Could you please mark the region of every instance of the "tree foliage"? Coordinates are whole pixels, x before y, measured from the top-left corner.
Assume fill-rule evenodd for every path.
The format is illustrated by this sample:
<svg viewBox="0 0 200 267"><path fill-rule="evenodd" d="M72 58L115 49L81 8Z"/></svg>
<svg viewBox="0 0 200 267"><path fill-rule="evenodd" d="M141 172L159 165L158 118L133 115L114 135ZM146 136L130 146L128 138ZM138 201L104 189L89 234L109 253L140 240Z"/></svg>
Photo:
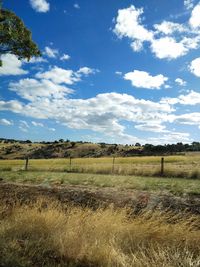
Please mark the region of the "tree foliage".
<svg viewBox="0 0 200 267"><path fill-rule="evenodd" d="M4 54L10 53L16 55L19 59L26 58L28 61L31 57L36 56L40 56L41 54L39 50L37 45L32 41L32 36L31 32L27 29L22 20L14 13L8 10L4 9L0 7L0 56ZM0 61L0 67L2 64L1 59Z"/></svg>

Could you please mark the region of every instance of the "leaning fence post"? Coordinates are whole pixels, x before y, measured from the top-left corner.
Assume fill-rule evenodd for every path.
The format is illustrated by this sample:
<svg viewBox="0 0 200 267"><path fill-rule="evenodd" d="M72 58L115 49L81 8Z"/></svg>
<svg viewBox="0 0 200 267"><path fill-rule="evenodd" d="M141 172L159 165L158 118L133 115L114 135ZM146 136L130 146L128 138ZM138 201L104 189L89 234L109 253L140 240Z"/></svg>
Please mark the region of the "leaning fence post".
<svg viewBox="0 0 200 267"><path fill-rule="evenodd" d="M114 169L115 161L115 157L113 157L112 166L112 173L114 173Z"/></svg>
<svg viewBox="0 0 200 267"><path fill-rule="evenodd" d="M161 176L165 175L164 174L164 158L162 156L161 161Z"/></svg>
<svg viewBox="0 0 200 267"><path fill-rule="evenodd" d="M29 170L28 169L29 158L27 156L25 163L25 171Z"/></svg>

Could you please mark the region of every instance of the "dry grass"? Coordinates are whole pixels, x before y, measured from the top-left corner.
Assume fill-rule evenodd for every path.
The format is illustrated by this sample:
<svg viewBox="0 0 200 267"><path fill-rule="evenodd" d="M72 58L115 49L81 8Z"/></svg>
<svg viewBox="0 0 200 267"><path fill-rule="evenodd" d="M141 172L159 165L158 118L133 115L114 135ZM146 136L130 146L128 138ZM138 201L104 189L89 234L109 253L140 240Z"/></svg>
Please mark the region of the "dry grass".
<svg viewBox="0 0 200 267"><path fill-rule="evenodd" d="M66 158L67 159L33 159L29 161L29 170L34 171L60 171L80 173L108 174L125 175L152 176L160 176L160 163L161 157L155 156L151 156L149 157L140 157L120 158L116 158L114 166L113 168L113 158L80 158L72 159L72 163L70 167L70 160ZM193 153L183 156L169 156L165 157L165 172L164 176L169 177L191 178L200 179L200 153ZM11 171L22 170L24 169L25 161L23 160L0 160L0 171Z"/></svg>
<svg viewBox="0 0 200 267"><path fill-rule="evenodd" d="M197 216L175 215L171 213L144 213L137 216L127 216L127 210L123 209L115 210L111 208L105 210L101 209L94 211L86 208L68 207L64 208L55 203L51 203L39 200L36 204L25 206L17 206L12 209L5 206L1 207L0 240L0 265L7 267L13 266L17 267L34 266L96 266L109 267L113 266L120 267L150 267L200 266L200 218Z"/></svg>

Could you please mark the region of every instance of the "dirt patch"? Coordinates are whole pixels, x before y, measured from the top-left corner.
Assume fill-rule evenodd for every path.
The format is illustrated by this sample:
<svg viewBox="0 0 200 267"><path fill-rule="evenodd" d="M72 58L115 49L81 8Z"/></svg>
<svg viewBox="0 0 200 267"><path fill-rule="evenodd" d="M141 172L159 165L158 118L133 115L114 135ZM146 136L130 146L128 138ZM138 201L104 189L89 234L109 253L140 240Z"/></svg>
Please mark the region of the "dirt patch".
<svg viewBox="0 0 200 267"><path fill-rule="evenodd" d="M17 202L24 203L32 202L41 197L46 197L64 203L70 203L74 205L78 205L84 207L89 207L96 210L99 207L107 207L111 205L115 207L128 207L137 213L138 212L144 209L155 210L155 209L164 210L168 209L176 212L185 211L191 212L195 214L200 214L200 196L191 196L177 197L169 193L159 193L131 190L123 190L116 188L100 188L84 186L51 186L33 185L12 183L8 183L1 181L0 184L0 199L1 203L5 203L11 205Z"/></svg>

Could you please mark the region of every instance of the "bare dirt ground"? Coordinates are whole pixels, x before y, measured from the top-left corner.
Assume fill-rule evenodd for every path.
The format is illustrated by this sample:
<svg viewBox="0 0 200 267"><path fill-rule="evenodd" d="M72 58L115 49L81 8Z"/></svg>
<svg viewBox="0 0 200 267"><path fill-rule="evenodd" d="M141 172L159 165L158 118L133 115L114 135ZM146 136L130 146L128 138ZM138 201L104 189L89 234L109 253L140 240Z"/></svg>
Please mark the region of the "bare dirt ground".
<svg viewBox="0 0 200 267"><path fill-rule="evenodd" d="M160 210L170 210L176 212L186 211L196 214L200 214L200 195L187 195L180 197L175 196L168 192L160 192L160 193L132 190L113 188L103 188L84 186L47 186L12 183L7 183L2 180L0 183L0 202L3 204L12 205L16 203L27 203L36 201L39 198L46 198L59 201L63 204L69 203L73 205L77 205L85 207L89 207L96 210L99 207L106 207L110 206L119 207L126 207L130 208L137 213L144 209L151 210L159 209Z"/></svg>

